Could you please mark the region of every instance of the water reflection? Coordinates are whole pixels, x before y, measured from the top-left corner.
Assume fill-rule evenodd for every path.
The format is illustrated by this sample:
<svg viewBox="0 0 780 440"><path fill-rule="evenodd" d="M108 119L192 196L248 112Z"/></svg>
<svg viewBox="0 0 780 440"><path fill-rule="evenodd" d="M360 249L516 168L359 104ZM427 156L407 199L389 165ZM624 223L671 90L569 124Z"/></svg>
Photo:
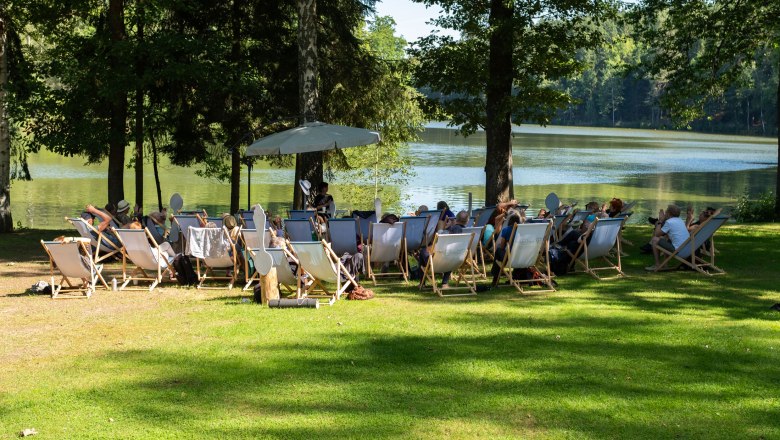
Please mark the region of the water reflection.
<svg viewBox="0 0 780 440"><path fill-rule="evenodd" d="M733 205L735 198L746 190L756 194L774 188L777 145L770 139L622 129L523 126L515 128L513 161L516 198L539 208L549 192L555 192L565 201L579 201L581 205L590 200L604 201L614 197L638 202L635 222L669 203L722 206ZM481 205L484 197L484 133L477 133L467 138L457 135L453 130L440 128L443 124L435 123L422 135L423 141L409 145L416 175L403 190L408 208L445 199L455 210L466 206L468 192L473 192L475 205ZM62 157L46 152L30 156L30 167L34 180L30 182L13 182L11 195L14 220L27 227L60 228L66 226L62 217L78 214L86 203L104 204L106 191L106 165L85 165L82 159ZM163 163L160 168L163 203L175 192L182 193L186 208L207 208L211 213L228 211L230 185L195 176L194 170ZM274 169L262 164L252 170L252 199L283 215L292 198L294 172L290 169ZM155 209L157 203L151 166L146 166L145 206L147 211ZM126 200L133 200L134 181L131 169L125 178ZM243 169L240 204L246 205L246 173ZM337 180L331 187L338 204L340 196Z"/></svg>

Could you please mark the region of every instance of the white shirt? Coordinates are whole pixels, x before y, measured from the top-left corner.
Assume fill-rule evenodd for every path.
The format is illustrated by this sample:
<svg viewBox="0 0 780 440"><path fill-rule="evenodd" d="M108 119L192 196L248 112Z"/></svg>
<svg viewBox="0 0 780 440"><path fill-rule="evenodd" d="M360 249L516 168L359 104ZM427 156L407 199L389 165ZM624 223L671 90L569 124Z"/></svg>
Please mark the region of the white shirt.
<svg viewBox="0 0 780 440"><path fill-rule="evenodd" d="M672 217L667 219L661 229L661 231L668 235L673 246L677 250L690 236L684 221L679 217Z"/></svg>

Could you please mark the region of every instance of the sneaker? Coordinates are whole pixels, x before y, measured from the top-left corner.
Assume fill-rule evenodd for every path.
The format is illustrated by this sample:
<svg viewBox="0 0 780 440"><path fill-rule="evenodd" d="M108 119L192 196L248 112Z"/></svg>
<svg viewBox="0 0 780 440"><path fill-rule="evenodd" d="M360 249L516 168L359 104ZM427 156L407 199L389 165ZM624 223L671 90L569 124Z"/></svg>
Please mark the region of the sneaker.
<svg viewBox="0 0 780 440"><path fill-rule="evenodd" d="M657 270L656 266L654 265L649 266L645 267L645 270L648 271L652 272Z"/></svg>

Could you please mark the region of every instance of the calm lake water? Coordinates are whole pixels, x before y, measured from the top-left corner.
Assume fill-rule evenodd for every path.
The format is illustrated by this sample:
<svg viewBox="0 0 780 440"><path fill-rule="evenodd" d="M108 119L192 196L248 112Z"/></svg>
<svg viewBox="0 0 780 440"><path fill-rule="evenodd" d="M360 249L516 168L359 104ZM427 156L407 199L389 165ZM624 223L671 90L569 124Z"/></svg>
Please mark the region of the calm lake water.
<svg viewBox="0 0 780 440"><path fill-rule="evenodd" d="M564 202L578 201L582 207L589 200L604 202L614 197L637 202L633 222L641 221L668 203L692 204L698 209L707 206L732 207L738 196L747 190L754 194L774 189L777 160L777 141L772 139L658 131L598 128L521 126L514 129L513 146L515 197L533 208L543 207L545 196L555 191ZM484 198L484 132L464 138L441 123L432 123L422 135L422 141L409 146L416 174L401 191L406 198L404 204L408 209L423 204L433 206L439 200L446 200L454 211L466 207L469 192L473 193L474 207L481 206ZM106 196L106 164L86 165L81 158L66 158L45 152L30 156L31 182L12 182L13 220L27 227L46 228L65 228L63 217L76 215L87 202L103 206ZM183 196L186 208L207 208L210 213L228 211L230 185L197 177L192 169L163 164L160 168L164 204L175 191ZM252 174L252 200L277 211L286 210L292 198L293 170L256 166ZM145 207L148 212L156 207L156 197L151 165L146 165ZM134 200L134 172L129 168L125 175L125 194L128 201ZM246 173L243 169L241 204L246 204ZM335 198L339 203L338 180L330 185ZM351 208L340 203L338 208Z"/></svg>

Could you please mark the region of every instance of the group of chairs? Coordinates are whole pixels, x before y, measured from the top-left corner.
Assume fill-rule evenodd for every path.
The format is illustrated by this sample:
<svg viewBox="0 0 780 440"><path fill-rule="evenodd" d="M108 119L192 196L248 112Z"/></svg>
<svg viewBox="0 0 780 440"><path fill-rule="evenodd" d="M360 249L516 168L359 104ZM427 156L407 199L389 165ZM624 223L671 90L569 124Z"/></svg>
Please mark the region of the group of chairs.
<svg viewBox="0 0 780 440"><path fill-rule="evenodd" d="M365 274L376 286L379 278L394 277L405 282L410 280L410 259L419 260L419 252L426 247L431 255L420 269L419 289L429 285L438 296L476 295L476 280L489 277L486 262L495 259L495 239L483 240L484 229L495 207L473 210L473 216L460 234L439 234L443 211L426 211L414 216L403 216L394 224L378 223L375 214L327 220L324 224L319 223L313 211L289 211L284 223L285 247L271 247L271 226L268 222L262 230L256 229L250 211L236 214L241 226L239 237L244 259L242 268L237 243L222 223L222 219L197 213L174 214L169 237L162 237L151 222L140 229L108 228L116 237L116 244L82 218L67 218L83 239L66 242L42 242L51 262L53 297L65 292L80 292L88 296L100 285L109 288L102 275L103 263L111 258L122 258L122 278L118 290L133 289L138 282L149 282L147 289L151 291L168 276L175 280L174 258L159 247L167 239L180 244L182 253L194 259L198 288L209 288L205 283L214 280L227 281L228 290L238 281L238 274L243 269L245 291L261 280L254 268L258 253L264 250L271 255L280 287L299 298L321 297L332 303L360 283L340 259L344 254L365 256ZM550 246L562 238L568 224L582 214L577 212L544 219L530 219L513 227L503 258L495 262L499 268L499 279L504 276L521 294L526 288L535 287L542 291L555 291L550 264ZM574 252L566 249L571 259L570 269L580 269L599 280L602 271L614 271L617 276L625 276L622 267L622 229L629 214L613 218L595 219L582 235ZM683 246L672 252L662 249L665 259L659 270L676 261L702 273L724 273L715 264L714 234L729 218L718 213L702 223ZM443 289L436 274L451 272L454 288ZM534 277L515 278L516 269L530 269ZM56 268L64 278L58 283L54 282ZM712 247L708 253L698 251L707 245ZM394 264L398 271L386 270Z"/></svg>

